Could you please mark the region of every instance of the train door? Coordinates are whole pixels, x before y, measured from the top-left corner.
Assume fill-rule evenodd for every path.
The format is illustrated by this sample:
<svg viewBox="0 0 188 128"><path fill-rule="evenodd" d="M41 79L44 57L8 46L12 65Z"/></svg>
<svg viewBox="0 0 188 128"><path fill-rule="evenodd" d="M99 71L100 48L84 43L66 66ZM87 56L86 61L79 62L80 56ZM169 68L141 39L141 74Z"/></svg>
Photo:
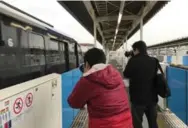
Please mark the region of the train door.
<svg viewBox="0 0 188 128"><path fill-rule="evenodd" d="M25 81L30 80L31 78L31 74L30 76L31 71L30 67L31 65L30 60L29 56L30 58L30 54L29 43L28 32L23 30L20 30L20 45L21 61L21 68L20 72L22 75L22 80Z"/></svg>
<svg viewBox="0 0 188 128"><path fill-rule="evenodd" d="M64 46L65 50L64 48L65 59L66 71L69 71L70 70L70 66L69 63L70 65L69 60L69 47L67 43L64 43Z"/></svg>
<svg viewBox="0 0 188 128"><path fill-rule="evenodd" d="M81 48L79 44L77 44L78 53L79 63L80 64L84 63L83 58L83 54Z"/></svg>
<svg viewBox="0 0 188 128"><path fill-rule="evenodd" d="M65 45L67 44L63 42L59 42L60 48L60 59L61 63L60 67L61 73L62 73L66 71L68 71L68 66L67 68L68 63L67 62L68 56L65 54L68 53Z"/></svg>
<svg viewBox="0 0 188 128"><path fill-rule="evenodd" d="M69 44L69 65L70 69L72 69L76 68L76 62L75 49L75 43L71 42Z"/></svg>
<svg viewBox="0 0 188 128"><path fill-rule="evenodd" d="M15 77L19 76L20 64L20 58L19 41L19 33L18 35L19 30L18 28L10 26L10 24L6 21L0 21L0 28L1 34L0 41L1 39L0 52L0 89L5 88L9 86L19 82L19 81L20 80Z"/></svg>
<svg viewBox="0 0 188 128"><path fill-rule="evenodd" d="M46 48L47 58L48 67L47 70L48 74L51 73L60 73L59 68L61 62L60 61L60 49L59 42L55 40L51 39L50 39L47 44L47 50Z"/></svg>
<svg viewBox="0 0 188 128"><path fill-rule="evenodd" d="M76 58L76 67L80 66L79 65L79 61L78 48L77 43L75 43L75 53L74 51Z"/></svg>

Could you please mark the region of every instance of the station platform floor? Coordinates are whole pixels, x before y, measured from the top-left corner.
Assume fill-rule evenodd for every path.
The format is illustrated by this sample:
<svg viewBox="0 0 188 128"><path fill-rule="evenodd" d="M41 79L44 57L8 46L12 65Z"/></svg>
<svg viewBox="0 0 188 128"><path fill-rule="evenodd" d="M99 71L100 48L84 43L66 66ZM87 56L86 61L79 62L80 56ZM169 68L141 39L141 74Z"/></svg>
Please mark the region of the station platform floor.
<svg viewBox="0 0 188 128"><path fill-rule="evenodd" d="M164 113L158 112L158 116L157 120L159 128L188 128L188 127L184 125L179 125L183 123L180 121L174 120L173 123L171 123L167 121L166 120L164 117L166 114ZM71 126L70 128L88 128L88 114L86 108L85 110L81 110L78 114ZM144 114L143 121L143 128L149 128L148 125L148 123L145 115ZM172 117L171 119L173 120Z"/></svg>
<svg viewBox="0 0 188 128"><path fill-rule="evenodd" d="M88 117L87 110L81 110L78 115L75 119L71 127L72 128L88 128ZM146 117L144 115L143 122L143 128L149 128L148 125ZM159 128L163 128L161 125ZM159 124L161 123L159 122L158 122Z"/></svg>

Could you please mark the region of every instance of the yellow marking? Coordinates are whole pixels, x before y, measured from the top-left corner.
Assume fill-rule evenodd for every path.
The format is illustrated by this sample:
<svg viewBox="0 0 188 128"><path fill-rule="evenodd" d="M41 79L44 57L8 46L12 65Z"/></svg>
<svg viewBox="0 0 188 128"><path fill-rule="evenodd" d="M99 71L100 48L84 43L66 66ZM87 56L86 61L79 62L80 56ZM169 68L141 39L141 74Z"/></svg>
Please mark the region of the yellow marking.
<svg viewBox="0 0 188 128"><path fill-rule="evenodd" d="M32 27L28 26L25 27L19 24L13 22L12 21L10 25L17 28L20 28L26 31L27 30L32 30Z"/></svg>
<svg viewBox="0 0 188 128"><path fill-rule="evenodd" d="M48 33L48 35L50 38L57 39L57 37L52 35Z"/></svg>

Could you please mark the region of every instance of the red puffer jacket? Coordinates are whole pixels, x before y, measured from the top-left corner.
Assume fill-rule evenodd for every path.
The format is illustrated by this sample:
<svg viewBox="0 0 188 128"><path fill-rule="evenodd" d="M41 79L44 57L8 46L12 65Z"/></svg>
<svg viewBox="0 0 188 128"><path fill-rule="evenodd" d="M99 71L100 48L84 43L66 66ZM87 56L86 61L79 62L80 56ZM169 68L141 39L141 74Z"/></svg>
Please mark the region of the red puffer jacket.
<svg viewBox="0 0 188 128"><path fill-rule="evenodd" d="M82 108L87 104L88 111L89 115L89 128L132 128L132 119L130 111L128 99L127 94L125 90L125 86L123 82L122 78L119 72L110 65L102 64L97 64L92 67L89 71L84 74L75 87L68 99L68 102L72 108Z"/></svg>

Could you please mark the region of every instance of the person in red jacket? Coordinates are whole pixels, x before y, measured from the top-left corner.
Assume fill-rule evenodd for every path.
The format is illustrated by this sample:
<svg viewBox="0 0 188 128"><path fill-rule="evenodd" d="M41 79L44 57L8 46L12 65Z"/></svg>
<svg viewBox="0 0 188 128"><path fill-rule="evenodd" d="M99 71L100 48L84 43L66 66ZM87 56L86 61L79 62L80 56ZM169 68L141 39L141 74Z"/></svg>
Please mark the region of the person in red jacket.
<svg viewBox="0 0 188 128"><path fill-rule="evenodd" d="M84 72L83 76L78 82L73 90L73 91L68 98L68 102L71 107L74 108L79 109L84 108L85 104L87 107L89 115L89 128L133 128L132 122L132 118L131 114L130 109L128 98L123 81L123 80L120 74L113 66L106 64L105 65L106 60L105 53L101 50L96 48L92 48L85 53L84 58Z"/></svg>

